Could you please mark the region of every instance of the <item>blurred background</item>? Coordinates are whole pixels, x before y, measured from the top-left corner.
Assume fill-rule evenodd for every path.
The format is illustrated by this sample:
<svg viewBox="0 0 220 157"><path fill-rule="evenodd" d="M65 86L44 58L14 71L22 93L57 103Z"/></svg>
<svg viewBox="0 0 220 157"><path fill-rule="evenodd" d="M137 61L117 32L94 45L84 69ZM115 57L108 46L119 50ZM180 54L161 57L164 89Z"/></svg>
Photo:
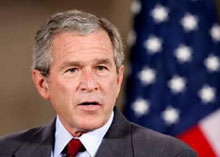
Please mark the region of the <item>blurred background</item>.
<svg viewBox="0 0 220 157"><path fill-rule="evenodd" d="M117 105L125 114L130 120L158 131L178 137L191 145L198 153L202 157L214 157L220 155L220 115L219 104L220 86L219 82L220 74L220 26L216 27L214 35L215 40L212 44L207 38L210 38L210 33L208 29L214 22L219 23L220 7L220 0L156 0L64 0L20 0L18 1L8 0L0 2L0 65L1 69L0 78L0 135L33 127L38 126L49 121L54 117L54 113L49 103L41 98L37 92L32 82L31 74L32 50L35 33L42 24L50 15L54 13L71 9L77 9L89 12L108 19L117 26L121 33L125 45L126 65L125 81L129 80L129 86L124 82L120 96ZM191 96L196 93L189 93L179 97L175 94L183 91L180 91L185 88L184 81L180 76L177 80L177 83L170 87L174 94L167 88L156 87L151 89L149 85L155 81L154 71L148 69L143 72L141 70L147 63L150 66L158 65L164 62L161 72L165 74L161 79L165 79L172 72L166 69L169 65L166 59L168 55L156 59L150 58L162 48L167 53L165 49L173 47L168 42L170 38L172 43L183 41L195 48L195 53L191 55L196 58L195 63L192 67L191 66L178 68L179 64L174 61L171 65L176 73L181 72L182 68L187 76L192 75L194 77L195 72L202 69L201 62L212 52L216 57L210 61L209 67L214 74L209 73L204 77L216 90L209 88L200 95L203 102L197 98L194 100ZM191 59L189 46L184 48L177 57L178 61L186 62ZM160 44L158 38L152 38L151 42L145 42L145 50L139 42L152 34L164 36L163 48ZM182 24L185 30L178 30L181 26L175 21L182 12L192 11L192 15L188 16ZM208 140L202 135L199 124L202 124L203 134L207 128L212 131L205 132L205 135L209 136ZM179 36L170 36L174 30ZM210 122L213 116L214 114L215 122ZM215 22L215 14L218 15L218 20ZM194 80L202 81L201 76ZM185 114L179 114L183 108ZM217 7L217 13L212 10ZM207 145L211 141L213 146ZM167 41L168 47L164 46ZM171 7L167 9L162 6ZM166 16L168 11L170 17ZM197 29L197 33L192 32ZM191 35L187 38L187 33ZM144 99L139 99L141 95ZM198 109L199 105L203 107ZM169 96L170 100L166 100ZM204 106L204 102L208 104ZM208 123L213 125L205 125Z"/></svg>

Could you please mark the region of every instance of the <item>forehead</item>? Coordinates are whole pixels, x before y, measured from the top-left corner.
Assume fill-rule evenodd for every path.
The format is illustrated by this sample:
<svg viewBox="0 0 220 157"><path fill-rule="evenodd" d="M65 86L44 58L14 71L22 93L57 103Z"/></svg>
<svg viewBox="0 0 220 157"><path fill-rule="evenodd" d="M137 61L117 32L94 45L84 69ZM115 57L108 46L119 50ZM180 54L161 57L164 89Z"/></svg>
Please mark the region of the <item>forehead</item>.
<svg viewBox="0 0 220 157"><path fill-rule="evenodd" d="M94 47L107 48L113 50L113 46L109 36L106 31L105 31L102 29L99 30L91 33L86 34L75 32L69 32L71 31L65 32L61 32L57 34L53 37L52 44L52 50L57 49L62 49L60 48L66 49L70 48L78 50L79 49L89 47Z"/></svg>
<svg viewBox="0 0 220 157"><path fill-rule="evenodd" d="M111 41L107 33L103 30L98 31L83 35L76 32L63 32L56 35L54 37L52 41L52 47L51 45L52 51L52 56L53 60L71 59L72 60L83 60L85 61L93 58L104 57L110 58L110 56L113 60L113 46Z"/></svg>

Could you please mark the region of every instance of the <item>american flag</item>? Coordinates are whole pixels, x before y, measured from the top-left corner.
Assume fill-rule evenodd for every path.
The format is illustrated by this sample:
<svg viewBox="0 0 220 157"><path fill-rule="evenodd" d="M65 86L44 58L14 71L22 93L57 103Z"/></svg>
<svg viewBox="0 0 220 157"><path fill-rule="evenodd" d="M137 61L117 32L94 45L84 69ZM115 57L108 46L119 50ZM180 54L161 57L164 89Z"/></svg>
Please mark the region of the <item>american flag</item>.
<svg viewBox="0 0 220 157"><path fill-rule="evenodd" d="M131 46L130 61L126 90L126 96L124 112L127 118L136 123L169 135L175 136L186 142L197 152L200 157L220 157L220 26L218 23L217 10L214 0L133 0L131 8L134 18L133 29L129 35L129 42Z"/></svg>

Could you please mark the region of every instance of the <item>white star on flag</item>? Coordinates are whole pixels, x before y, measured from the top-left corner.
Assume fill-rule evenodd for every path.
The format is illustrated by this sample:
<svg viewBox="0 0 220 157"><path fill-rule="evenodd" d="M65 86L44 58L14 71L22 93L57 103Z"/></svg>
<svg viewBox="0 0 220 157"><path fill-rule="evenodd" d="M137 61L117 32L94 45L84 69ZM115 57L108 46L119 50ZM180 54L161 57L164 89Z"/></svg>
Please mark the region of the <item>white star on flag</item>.
<svg viewBox="0 0 220 157"><path fill-rule="evenodd" d="M220 41L220 26L218 24L214 24L211 29L210 32L211 35L214 41Z"/></svg>
<svg viewBox="0 0 220 157"><path fill-rule="evenodd" d="M154 70L150 68L146 67L138 74L140 75L138 75L140 79L143 83L143 84L148 85L146 84L150 84L154 82L155 82L156 73L155 70Z"/></svg>
<svg viewBox="0 0 220 157"><path fill-rule="evenodd" d="M147 100L140 98L138 98L132 105L132 109L133 109L137 117L138 115L138 117L144 115L149 112L149 102Z"/></svg>
<svg viewBox="0 0 220 157"><path fill-rule="evenodd" d="M179 119L179 110L174 108L170 106L166 108L165 111L162 112L162 117L167 125L171 125L177 123Z"/></svg>
<svg viewBox="0 0 220 157"><path fill-rule="evenodd" d="M175 55L179 62L182 63L190 61L192 57L192 49L189 47L184 45L180 45L175 51Z"/></svg>
<svg viewBox="0 0 220 157"><path fill-rule="evenodd" d="M158 5L152 10L151 14L155 22L158 23L166 21L168 18L168 9L167 8L162 6L163 5Z"/></svg>
<svg viewBox="0 0 220 157"><path fill-rule="evenodd" d="M181 19L181 23L185 31L190 32L188 31L192 31L196 29L197 29L198 25L198 18L195 16L189 13L188 13Z"/></svg>
<svg viewBox="0 0 220 157"><path fill-rule="evenodd" d="M154 54L160 52L162 48L162 40L159 38L155 36L150 36L144 43L145 48L148 49L148 50L150 54Z"/></svg>
<svg viewBox="0 0 220 157"><path fill-rule="evenodd" d="M133 0L131 4L131 12L134 14L138 14L140 12L141 8L141 4L139 0Z"/></svg>
<svg viewBox="0 0 220 157"><path fill-rule="evenodd" d="M168 85L173 93L176 94L177 94L184 91L185 89L186 84L186 80L182 77L178 76L174 76L168 83Z"/></svg>
<svg viewBox="0 0 220 157"><path fill-rule="evenodd" d="M199 90L199 97L201 98L202 102L206 104L209 103L213 102L215 99L215 89L212 87L208 85L204 85L206 86L203 86L203 88Z"/></svg>
<svg viewBox="0 0 220 157"><path fill-rule="evenodd" d="M215 72L220 70L220 61L218 57L213 55L210 55L205 61L205 65L207 68L209 72Z"/></svg>

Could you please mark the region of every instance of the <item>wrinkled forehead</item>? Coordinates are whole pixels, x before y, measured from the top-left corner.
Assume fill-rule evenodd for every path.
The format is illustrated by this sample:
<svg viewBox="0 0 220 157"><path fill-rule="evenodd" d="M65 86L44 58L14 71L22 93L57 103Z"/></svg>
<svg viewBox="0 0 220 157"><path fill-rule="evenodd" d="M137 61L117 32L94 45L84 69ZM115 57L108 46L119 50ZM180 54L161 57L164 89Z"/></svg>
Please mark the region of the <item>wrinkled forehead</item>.
<svg viewBox="0 0 220 157"><path fill-rule="evenodd" d="M95 46L96 44L100 44L100 46L106 44L104 45L108 45L111 50L113 50L113 45L111 40L108 34L105 30L101 29L100 30L89 33L83 34L79 32L71 31L63 31L56 34L54 36L51 43L51 47L53 48L59 46L57 45L61 45L68 48L68 44L72 45L77 47L77 46L81 45L87 46L88 44L92 44Z"/></svg>
<svg viewBox="0 0 220 157"><path fill-rule="evenodd" d="M55 39L60 38L63 34L75 37L79 37L79 38L82 37L80 38L86 37L90 37L91 35L100 34L101 31L103 35L104 34L106 35L102 36L101 37L100 42L105 41L104 39L108 39L109 40L111 44L113 49L114 49L114 45L112 40L108 32L102 28L98 28L100 29L95 29L91 31L87 32L82 31L70 30L64 30L55 32L51 38L52 39L50 45L53 46L54 42ZM76 38L74 38L76 39L78 38Z"/></svg>
<svg viewBox="0 0 220 157"><path fill-rule="evenodd" d="M74 56L78 58L76 55L80 55L82 57L87 56L88 58L88 54L94 55L93 54L97 55L100 53L102 53L106 55L110 55L114 60L114 52L112 43L108 35L105 31L101 30L96 32L95 32L84 35L79 34L75 32L63 32L56 35L53 40L51 49L52 51L52 57L60 58L66 55L70 55Z"/></svg>

